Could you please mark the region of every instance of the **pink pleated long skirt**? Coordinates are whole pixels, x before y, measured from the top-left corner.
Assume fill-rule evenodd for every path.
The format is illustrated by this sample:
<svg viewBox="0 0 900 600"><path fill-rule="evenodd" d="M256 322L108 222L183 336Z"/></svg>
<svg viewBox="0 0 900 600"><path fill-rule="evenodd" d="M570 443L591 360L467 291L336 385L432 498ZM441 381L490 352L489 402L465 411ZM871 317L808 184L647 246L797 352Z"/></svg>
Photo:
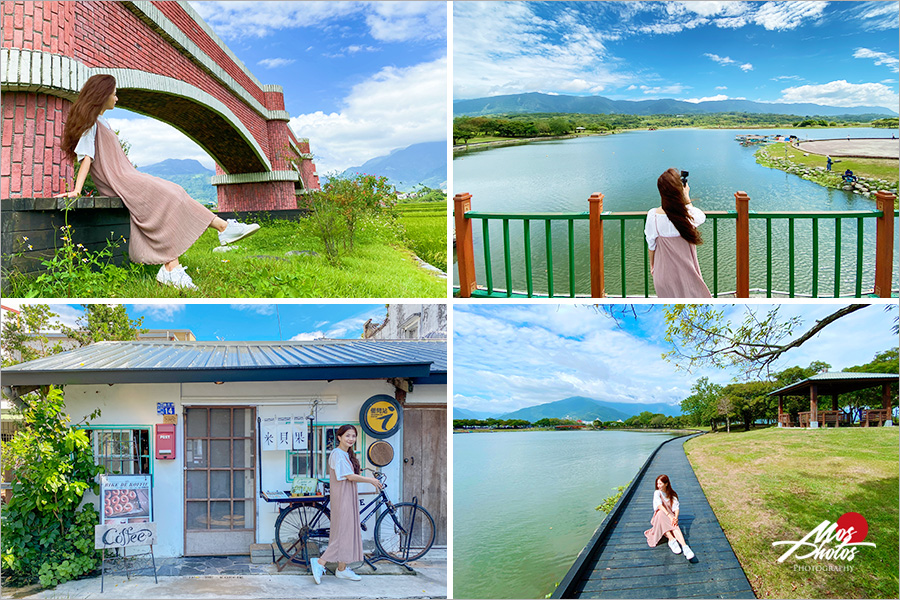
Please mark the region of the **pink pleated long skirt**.
<svg viewBox="0 0 900 600"><path fill-rule="evenodd" d="M645 531L644 534L650 547L655 547L664 536L665 532L674 530L669 517L661 510L656 510L651 520L651 528Z"/></svg>
<svg viewBox="0 0 900 600"><path fill-rule="evenodd" d="M653 281L657 296L661 298L710 298L711 294L703 280L697 257L696 246L688 242L680 236L674 237L668 237L658 236L656 240L656 248L654 258Z"/></svg>
<svg viewBox="0 0 900 600"><path fill-rule="evenodd" d="M320 557L326 562L336 562L353 563L364 559L359 518L359 508L357 484L346 480L339 481L333 470L329 467L330 491L330 533L328 546Z"/></svg>
<svg viewBox="0 0 900 600"><path fill-rule="evenodd" d="M129 210L131 222L130 227L129 256L133 262L145 264L164 264L178 258L198 239L214 220L215 216L211 211L189 196L184 189L174 183L138 171L130 162L121 147L115 134L102 124L98 124L95 156L90 169L99 192L104 195L120 197Z"/></svg>

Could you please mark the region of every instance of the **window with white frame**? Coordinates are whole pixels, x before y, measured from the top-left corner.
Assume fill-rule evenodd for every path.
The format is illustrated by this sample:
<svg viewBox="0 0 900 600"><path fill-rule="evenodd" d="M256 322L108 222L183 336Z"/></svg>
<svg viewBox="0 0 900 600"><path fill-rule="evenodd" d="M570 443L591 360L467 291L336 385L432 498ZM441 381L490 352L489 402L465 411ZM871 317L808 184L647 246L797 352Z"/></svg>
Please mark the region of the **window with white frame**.
<svg viewBox="0 0 900 600"><path fill-rule="evenodd" d="M93 449L95 462L99 465L104 467L106 475L128 475L151 474L150 428L138 428L116 427L110 428L92 427L87 429Z"/></svg>

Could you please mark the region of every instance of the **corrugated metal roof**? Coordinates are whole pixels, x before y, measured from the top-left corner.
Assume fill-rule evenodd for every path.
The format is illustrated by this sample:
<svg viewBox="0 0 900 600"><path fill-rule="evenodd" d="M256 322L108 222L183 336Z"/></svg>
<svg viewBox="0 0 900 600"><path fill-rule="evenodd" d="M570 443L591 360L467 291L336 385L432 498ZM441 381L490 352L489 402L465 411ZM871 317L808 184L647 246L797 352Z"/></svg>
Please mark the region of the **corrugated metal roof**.
<svg viewBox="0 0 900 600"><path fill-rule="evenodd" d="M867 373L859 372L825 372L813 376L802 381L796 382L769 393L770 396L777 395L790 391L803 389L814 383L819 384L845 384L853 388L868 387L864 385L867 382L871 382L873 386L883 382L888 382L900 380L900 374Z"/></svg>
<svg viewBox="0 0 900 600"><path fill-rule="evenodd" d="M247 381L374 378L387 377L406 377L435 382L446 381L447 365L446 340L389 340L318 340L307 342L172 342L156 341L102 342L3 369L3 385L35 385L63 383L160 381Z"/></svg>

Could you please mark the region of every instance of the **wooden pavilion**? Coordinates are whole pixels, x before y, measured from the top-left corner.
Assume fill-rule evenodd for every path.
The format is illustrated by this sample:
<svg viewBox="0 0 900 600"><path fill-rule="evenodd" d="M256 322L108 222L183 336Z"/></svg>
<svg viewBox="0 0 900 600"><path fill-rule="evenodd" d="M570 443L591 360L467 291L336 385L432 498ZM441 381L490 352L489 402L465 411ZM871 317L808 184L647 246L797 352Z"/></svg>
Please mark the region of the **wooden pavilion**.
<svg viewBox="0 0 900 600"><path fill-rule="evenodd" d="M864 389L881 386L882 392L882 409L862 409L859 423L867 427L873 423L888 426L892 424L891 416L892 404L891 384L900 381L900 374L890 374L850 372L825 372L773 391L768 396L778 396L778 427L789 427L794 426L815 428L832 424L837 427L851 424L850 416L838 408L838 395ZM783 412L783 396L806 396L810 397L810 410L799 413L797 420L792 420L790 414ZM832 400L832 410L819 410L819 396L830 396Z"/></svg>

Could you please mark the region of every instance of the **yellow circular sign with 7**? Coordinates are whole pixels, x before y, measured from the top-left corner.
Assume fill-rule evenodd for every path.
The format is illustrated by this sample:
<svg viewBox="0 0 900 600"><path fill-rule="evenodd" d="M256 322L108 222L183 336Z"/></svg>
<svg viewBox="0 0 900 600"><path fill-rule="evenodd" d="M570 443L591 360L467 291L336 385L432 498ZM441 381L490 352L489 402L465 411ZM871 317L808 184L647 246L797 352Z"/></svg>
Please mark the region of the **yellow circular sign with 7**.
<svg viewBox="0 0 900 600"><path fill-rule="evenodd" d="M401 408L397 400L387 395L381 394L372 397L363 404L360 420L368 434L377 438L384 438L393 435L399 428L402 417Z"/></svg>

